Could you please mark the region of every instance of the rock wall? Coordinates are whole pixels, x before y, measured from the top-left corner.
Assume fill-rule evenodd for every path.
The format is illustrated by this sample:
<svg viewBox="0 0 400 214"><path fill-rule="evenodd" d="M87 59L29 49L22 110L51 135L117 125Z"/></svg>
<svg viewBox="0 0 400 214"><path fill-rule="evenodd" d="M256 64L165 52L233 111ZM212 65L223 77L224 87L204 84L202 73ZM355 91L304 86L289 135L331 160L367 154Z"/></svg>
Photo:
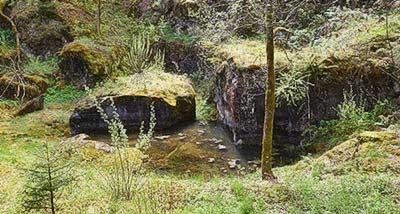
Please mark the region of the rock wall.
<svg viewBox="0 0 400 214"><path fill-rule="evenodd" d="M177 100L176 106L172 106L168 104L161 99L152 98L140 96L118 96L113 98L117 111L124 126L129 132L139 132L142 122L148 122L150 118L150 107L152 102L154 102L155 113L156 117L156 125L155 129L161 131L185 122L190 122L195 120L195 97L178 97ZM76 108L70 119L70 125L73 135L83 133L89 134L98 133L108 133L108 127L99 114L95 106L90 106L83 108L80 107ZM110 99L102 102L101 106L110 117L113 113L113 109L110 105Z"/></svg>
<svg viewBox="0 0 400 214"><path fill-rule="evenodd" d="M296 107L282 105L276 109L275 122L275 141L288 141L294 144L300 143L300 137L302 132L311 124L316 124L322 120L329 120L337 117L335 108L343 101L343 92L353 90L353 94L362 95L366 102L367 108L372 108L377 101L387 98L400 96L399 84L392 78L383 72L359 73L355 72L343 73L339 71L328 73L315 74L309 78L312 85L309 91L309 99L305 100ZM258 66L246 67L241 67L236 65L232 58L226 61L217 71L216 94L215 100L220 117L222 121L229 129L232 133L234 142L248 146L260 145L262 137L262 133L264 114L265 73Z"/></svg>
<svg viewBox="0 0 400 214"><path fill-rule="evenodd" d="M61 50L64 45L73 40L70 30L68 26L57 12L55 4L51 3L42 3L37 5L28 3L24 1L19 1L12 9L10 16L14 17L15 22L18 28L20 35L21 43L24 50L31 54L45 58L56 55Z"/></svg>

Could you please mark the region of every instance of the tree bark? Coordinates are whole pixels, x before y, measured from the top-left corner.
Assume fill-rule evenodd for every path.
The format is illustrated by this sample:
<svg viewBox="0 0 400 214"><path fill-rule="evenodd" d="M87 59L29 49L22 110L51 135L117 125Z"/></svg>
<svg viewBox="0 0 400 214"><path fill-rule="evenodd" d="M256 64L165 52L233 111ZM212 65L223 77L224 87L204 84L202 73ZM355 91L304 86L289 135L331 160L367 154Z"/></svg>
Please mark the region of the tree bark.
<svg viewBox="0 0 400 214"><path fill-rule="evenodd" d="M101 34L101 0L97 0L97 17L96 30L99 37Z"/></svg>
<svg viewBox="0 0 400 214"><path fill-rule="evenodd" d="M274 58L274 53L273 14L273 7L271 2L269 2L266 7L267 12L266 23L266 42L267 64L267 77L266 84L265 107L264 130L263 134L262 149L262 161L261 159L262 167L262 179L269 179L273 178L272 167L272 147L273 127L274 123L275 103L275 81Z"/></svg>

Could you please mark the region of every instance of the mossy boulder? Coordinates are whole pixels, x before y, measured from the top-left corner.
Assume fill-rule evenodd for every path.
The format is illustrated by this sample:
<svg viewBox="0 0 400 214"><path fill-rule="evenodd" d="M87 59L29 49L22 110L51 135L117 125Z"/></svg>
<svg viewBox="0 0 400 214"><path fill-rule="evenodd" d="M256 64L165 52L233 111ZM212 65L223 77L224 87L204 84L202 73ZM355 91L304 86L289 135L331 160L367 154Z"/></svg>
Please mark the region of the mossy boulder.
<svg viewBox="0 0 400 214"><path fill-rule="evenodd" d="M80 39L82 40L77 40L66 45L62 48L60 55L61 60L59 64L63 78L66 82L74 85L79 88L86 86L92 87L100 80L104 78L106 74L106 67L110 64L111 60L110 56L111 50L110 48L97 44L89 39Z"/></svg>
<svg viewBox="0 0 400 214"><path fill-rule="evenodd" d="M46 92L47 88L48 88L48 84L45 78L41 76L37 75L29 75L31 74L20 75L14 74L10 72L5 74L0 77L0 90L1 94L0 98L14 99L18 99L22 98L25 100L29 100L38 96Z"/></svg>
<svg viewBox="0 0 400 214"><path fill-rule="evenodd" d="M34 4L27 1L18 1L11 11L9 15L14 18L15 22L18 27L18 30L20 34L21 43L24 50L29 53L45 58L56 55L65 44L73 40L69 27L58 13L56 8L55 3L47 3L39 2Z"/></svg>
<svg viewBox="0 0 400 214"><path fill-rule="evenodd" d="M294 168L298 170L304 170L316 173L316 169L317 167L319 176L323 176L329 174L340 175L357 172L380 173L388 173L388 172L400 175L400 139L397 132L389 131L369 131L367 132L363 132L340 144L315 159L309 160L304 160L295 165Z"/></svg>
<svg viewBox="0 0 400 214"><path fill-rule="evenodd" d="M111 103L111 98L115 104L116 110L120 117L122 122L127 130L132 132L136 132L140 129L142 122L148 123L150 116L150 107L153 103L155 109L156 123L156 130L164 130L186 122L195 121L195 93L188 79L182 76L155 71L132 75L128 77L122 77L108 82L102 87L95 89L93 93L102 107L109 116L112 116L113 110ZM107 133L107 125L103 120L97 110L94 102L89 98L85 98L78 106L75 110L70 119L70 126L74 134L83 133L91 134L94 133Z"/></svg>

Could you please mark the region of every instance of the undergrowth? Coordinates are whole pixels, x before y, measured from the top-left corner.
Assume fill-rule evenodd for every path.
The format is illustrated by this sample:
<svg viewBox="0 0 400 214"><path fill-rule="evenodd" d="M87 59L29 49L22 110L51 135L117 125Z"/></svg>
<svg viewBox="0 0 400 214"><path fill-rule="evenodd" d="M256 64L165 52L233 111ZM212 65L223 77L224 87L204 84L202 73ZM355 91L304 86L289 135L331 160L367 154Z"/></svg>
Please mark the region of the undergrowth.
<svg viewBox="0 0 400 214"><path fill-rule="evenodd" d="M383 125L387 126L390 124L385 124L385 118L396 111L395 105L390 101L386 100L378 102L371 111L367 111L365 105L362 100L357 102L355 95L350 92L344 94L344 101L336 108L338 119L325 121L321 121L320 124L311 126L305 131L304 136L307 137L307 147L312 147L322 143L326 150L331 149L339 143L349 139L351 135L363 131L367 131L376 129Z"/></svg>
<svg viewBox="0 0 400 214"><path fill-rule="evenodd" d="M78 90L74 87L69 85L66 86L62 88L54 87L48 89L45 95L45 101L47 104L56 103L75 102L84 97L86 94L84 91Z"/></svg>
<svg viewBox="0 0 400 214"><path fill-rule="evenodd" d="M11 30L8 30L0 29L0 56L4 56L6 57L11 55L15 50L15 46L13 38L14 38L13 34Z"/></svg>

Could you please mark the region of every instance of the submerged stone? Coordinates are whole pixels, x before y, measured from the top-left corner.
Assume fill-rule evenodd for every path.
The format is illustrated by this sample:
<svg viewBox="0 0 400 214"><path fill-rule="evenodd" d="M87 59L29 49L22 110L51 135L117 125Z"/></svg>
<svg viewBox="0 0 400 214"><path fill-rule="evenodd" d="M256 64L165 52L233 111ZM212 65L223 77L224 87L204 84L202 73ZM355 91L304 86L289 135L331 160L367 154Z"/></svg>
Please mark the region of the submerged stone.
<svg viewBox="0 0 400 214"><path fill-rule="evenodd" d="M111 98L113 101L117 112L125 128L130 132L136 132L140 130L142 122L147 126L150 119L151 105L153 105L156 118L155 130L164 130L186 122L190 122L195 120L195 93L191 85L189 80L182 76L170 74L162 72L145 72L147 73L136 74L129 77L120 78L115 81L108 82L102 87L94 91L94 94L97 98L99 103L109 117L112 117L113 111L111 104ZM108 129L107 123L104 122L97 110L94 102L87 98L81 102L72 115L70 119L70 126L74 134L83 133L107 133Z"/></svg>

